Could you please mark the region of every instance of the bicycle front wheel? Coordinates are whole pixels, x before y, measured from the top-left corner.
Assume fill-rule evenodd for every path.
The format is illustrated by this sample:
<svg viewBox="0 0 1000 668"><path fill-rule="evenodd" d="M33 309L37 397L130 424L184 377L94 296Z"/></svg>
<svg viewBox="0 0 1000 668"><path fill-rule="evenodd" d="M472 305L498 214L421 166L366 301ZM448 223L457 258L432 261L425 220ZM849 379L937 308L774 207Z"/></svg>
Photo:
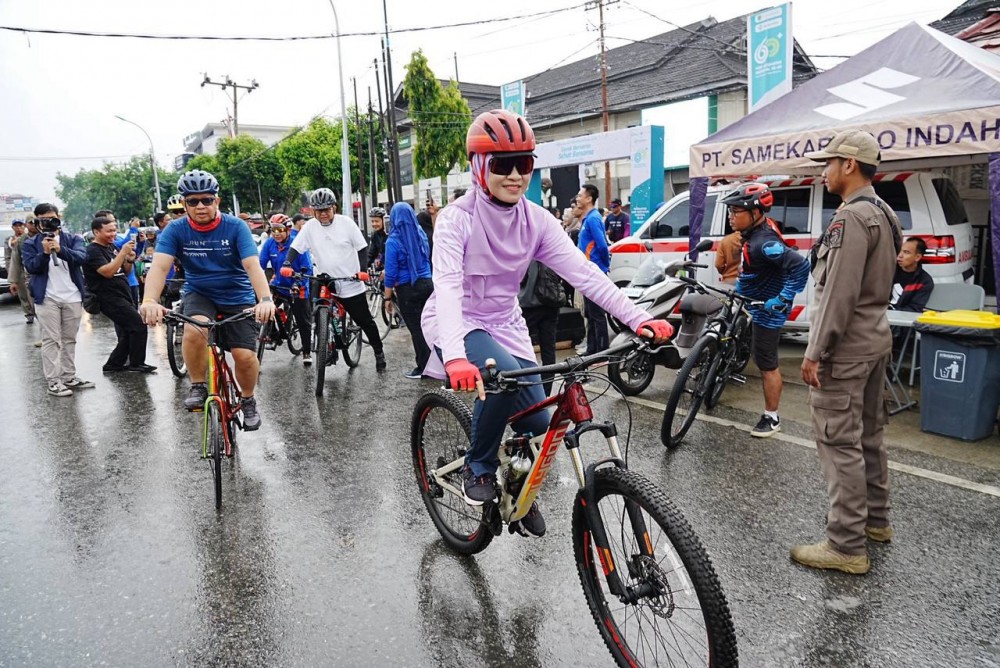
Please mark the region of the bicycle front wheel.
<svg viewBox="0 0 1000 668"><path fill-rule="evenodd" d="M186 365L183 358L182 349L183 336L184 330L182 325L172 322L167 322L166 327L167 349L168 359L171 370L176 377L183 378L186 374Z"/></svg>
<svg viewBox="0 0 1000 668"><path fill-rule="evenodd" d="M493 539L493 535L484 522L485 506L476 509L465 502L462 491L464 458L471 445L471 428L472 414L470 408L455 395L441 391L433 391L425 394L417 401L411 420L411 441L413 462L420 493L433 522L449 548L463 554L475 554L485 549ZM431 472L444 469L449 471L435 476Z"/></svg>
<svg viewBox="0 0 1000 668"><path fill-rule="evenodd" d="M225 436L222 412L218 401L211 401L208 406L208 411L205 417L207 428L207 453L213 473L216 509L220 509L222 504L222 460L225 449Z"/></svg>
<svg viewBox="0 0 1000 668"><path fill-rule="evenodd" d="M326 368L329 351L329 310L325 307L319 307L316 312L314 341L313 352L316 357L316 378L315 395L318 397L323 395Z"/></svg>
<svg viewBox="0 0 1000 668"><path fill-rule="evenodd" d="M344 357L345 361L350 368L356 368L360 362L362 342L361 337L361 329L353 320L349 314L345 313L340 320L342 334L341 335L344 342Z"/></svg>
<svg viewBox="0 0 1000 668"><path fill-rule="evenodd" d="M695 344L677 375L666 406L661 427L661 440L667 448L677 448L691 426L704 399L710 389L717 365L715 338L710 336L703 336Z"/></svg>
<svg viewBox="0 0 1000 668"><path fill-rule="evenodd" d="M259 328L257 339L256 353L259 363L262 363L263 355L267 345L270 341L271 337L275 335L275 328L274 323L269 321L269 322L262 324Z"/></svg>
<svg viewBox="0 0 1000 668"><path fill-rule="evenodd" d="M289 350L293 356L299 355L302 350L302 343L301 332L297 320L290 316L285 323L286 331L287 329L286 342Z"/></svg>
<svg viewBox="0 0 1000 668"><path fill-rule="evenodd" d="M599 555L581 496L575 502L572 523L575 558L580 579L591 613L610 652L619 666L704 666L722 668L738 665L737 641L728 605L718 577L704 548L680 512L659 488L637 473L619 468L605 468L595 471L593 493L611 554ZM635 602L625 602L610 592L603 566L610 556L624 587L635 595Z"/></svg>

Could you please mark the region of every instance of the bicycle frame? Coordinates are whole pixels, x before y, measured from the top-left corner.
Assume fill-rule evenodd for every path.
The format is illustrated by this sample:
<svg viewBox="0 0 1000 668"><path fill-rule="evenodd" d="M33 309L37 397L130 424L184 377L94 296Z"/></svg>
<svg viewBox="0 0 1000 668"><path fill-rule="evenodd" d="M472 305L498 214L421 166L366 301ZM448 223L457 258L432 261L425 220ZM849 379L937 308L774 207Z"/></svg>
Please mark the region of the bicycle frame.
<svg viewBox="0 0 1000 668"><path fill-rule="evenodd" d="M527 440L533 456L533 461L516 498L512 497L504 484L500 484L499 516L508 524L522 519L529 511L550 471L560 446L565 445L570 454L580 487L579 498L587 515L600 561L612 593L626 601L634 602L647 592L625 587L618 575L603 521L597 509L597 501L593 496L592 478L597 467L609 463L625 469L624 459L617 440L617 426L611 422L593 422L593 412L578 373L564 371L565 384L559 393L513 415L507 421L508 425L555 405L548 429L543 433ZM605 437L611 457L586 465L579 451L580 437L589 431L598 431ZM465 464L464 456L429 472L437 485L460 498L464 497L463 491L447 481L446 477L461 470ZM639 509L633 505L626 505L634 535L645 538L639 545L643 556L654 556L647 529ZM534 373L542 373L562 366L556 365L503 373L506 380ZM512 456L501 446L499 450L500 471L508 470ZM609 356L634 347L634 342L627 342L600 354Z"/></svg>
<svg viewBox="0 0 1000 668"><path fill-rule="evenodd" d="M219 407L223 422L226 426L231 422L238 422L241 410L240 389L233 372L226 360L225 352L216 340L216 329L212 327L209 331L209 351L207 377L208 395L203 410L203 421L202 458L208 458L209 406L215 402ZM229 429L224 429L225 453L229 457L232 453L232 439Z"/></svg>

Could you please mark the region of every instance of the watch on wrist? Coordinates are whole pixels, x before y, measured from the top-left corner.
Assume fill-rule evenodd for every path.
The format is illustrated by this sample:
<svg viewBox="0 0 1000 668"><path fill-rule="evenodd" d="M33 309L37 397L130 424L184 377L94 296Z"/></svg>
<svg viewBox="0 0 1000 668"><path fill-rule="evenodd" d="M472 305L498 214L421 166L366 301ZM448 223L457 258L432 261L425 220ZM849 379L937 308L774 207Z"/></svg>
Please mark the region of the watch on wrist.
<svg viewBox="0 0 1000 668"><path fill-rule="evenodd" d="M263 303L266 302L271 303L269 302L273 302L273 298L271 296L267 296L259 300Z"/></svg>

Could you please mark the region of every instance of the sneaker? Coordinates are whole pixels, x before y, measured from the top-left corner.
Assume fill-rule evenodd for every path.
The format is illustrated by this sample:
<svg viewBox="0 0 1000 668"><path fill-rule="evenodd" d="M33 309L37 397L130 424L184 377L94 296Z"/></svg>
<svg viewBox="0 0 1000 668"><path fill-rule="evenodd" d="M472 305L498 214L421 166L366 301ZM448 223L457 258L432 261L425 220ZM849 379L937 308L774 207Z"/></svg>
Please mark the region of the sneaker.
<svg viewBox="0 0 1000 668"><path fill-rule="evenodd" d="M241 402L243 417L243 429L246 431L256 431L261 425L262 421L259 413L257 409L256 401L254 397L244 397Z"/></svg>
<svg viewBox="0 0 1000 668"><path fill-rule="evenodd" d="M894 529L890 526L882 527L866 526L865 531L867 538L870 540L881 543L886 543L890 542L894 536Z"/></svg>
<svg viewBox="0 0 1000 668"><path fill-rule="evenodd" d="M780 419L773 419L763 413L757 424L750 433L752 437L766 438L771 436L781 430Z"/></svg>
<svg viewBox="0 0 1000 668"><path fill-rule="evenodd" d="M73 391L61 382L53 382L48 384L47 394L58 397L67 397L73 395Z"/></svg>
<svg viewBox="0 0 1000 668"><path fill-rule="evenodd" d="M307 353L304 353L302 357L302 362L304 366L311 366L312 364L312 359L311 354Z"/></svg>
<svg viewBox="0 0 1000 668"><path fill-rule="evenodd" d="M471 467L465 466L463 473L463 494L466 501L469 505L476 506L482 506L485 502L494 500L496 497L496 479L495 475L489 473L477 476L473 475Z"/></svg>
<svg viewBox="0 0 1000 668"><path fill-rule="evenodd" d="M139 365L131 365L125 368L128 372L141 373L149 374L156 373L157 367L151 365L145 364L141 364Z"/></svg>
<svg viewBox="0 0 1000 668"><path fill-rule="evenodd" d="M339 357L339 353L337 349L332 349L328 354L326 365L331 366L337 364Z"/></svg>
<svg viewBox="0 0 1000 668"><path fill-rule="evenodd" d="M848 555L840 552L832 547L828 541L824 540L814 544L802 545L795 545L790 552L791 559L802 565L812 568L838 570L852 574L866 574L870 568L870 563L867 554L855 555Z"/></svg>
<svg viewBox="0 0 1000 668"><path fill-rule="evenodd" d="M33 346L36 348L41 348L43 344L44 343L40 340L35 342L34 342Z"/></svg>
<svg viewBox="0 0 1000 668"><path fill-rule="evenodd" d="M415 368L403 375L406 379L422 379L422 374L420 368Z"/></svg>
<svg viewBox="0 0 1000 668"><path fill-rule="evenodd" d="M30 325L34 323L35 317L35 316L30 314L25 316L27 325Z"/></svg>
<svg viewBox="0 0 1000 668"><path fill-rule="evenodd" d="M95 388L94 382L83 380L78 377L74 377L63 383L64 386L72 390Z"/></svg>
<svg viewBox="0 0 1000 668"><path fill-rule="evenodd" d="M511 525L512 530L523 536L539 538L545 535L546 529L546 523L536 503L533 503L527 514L520 520Z"/></svg>
<svg viewBox="0 0 1000 668"><path fill-rule="evenodd" d="M106 364L102 366L102 372L106 374L110 374L124 372L128 370L128 367L124 365L110 365Z"/></svg>
<svg viewBox="0 0 1000 668"><path fill-rule="evenodd" d="M195 412L204 410L204 405L208 396L207 384L203 383L193 383L190 387L188 395L184 400L184 407L189 411Z"/></svg>
<svg viewBox="0 0 1000 668"><path fill-rule="evenodd" d="M382 372L386 370L386 361L384 353L375 355L376 367L376 372Z"/></svg>

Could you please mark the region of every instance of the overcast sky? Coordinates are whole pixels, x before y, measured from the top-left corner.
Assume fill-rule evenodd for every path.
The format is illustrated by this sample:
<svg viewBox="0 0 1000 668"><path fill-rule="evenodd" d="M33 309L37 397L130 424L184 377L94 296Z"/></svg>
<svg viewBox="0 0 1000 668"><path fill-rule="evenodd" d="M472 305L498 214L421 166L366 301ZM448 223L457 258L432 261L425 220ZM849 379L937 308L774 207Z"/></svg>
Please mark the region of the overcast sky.
<svg viewBox="0 0 1000 668"><path fill-rule="evenodd" d="M255 78L261 87L239 99L240 123L300 126L317 114L339 115L340 104L335 40L275 42L210 42L52 35L0 30L0 193L18 193L43 199L54 198L55 173L72 173L148 151L148 142L139 129L115 119L118 114L144 127L153 139L159 163L169 170L185 136L225 117L230 103L220 87L200 87L204 72L217 81L226 75L243 84ZM150 3L125 0L1 0L0 27L163 35L278 36L332 34L334 30L329 0L176 0ZM439 78L454 77L456 52L461 81L498 85L597 53L597 13L580 7L547 16L391 35L394 81L399 84L412 51L422 48ZM912 20L927 24L959 5L959 0L840 0L836 2L801 0L793 5L793 34L809 55L851 56ZM649 14L683 25L711 16L721 21L774 4L747 0L624 0L606 9L608 48L627 43L613 37L646 38L673 29ZM387 0L390 29L402 29L516 17L581 5L583 0L507 0L495 3L434 0ZM354 102L350 79L357 78L359 102L366 106L369 87L375 97L374 59L380 54L379 35L341 38L348 107ZM383 30L382 3L336 0L342 34ZM832 68L840 59L814 58L818 67Z"/></svg>

